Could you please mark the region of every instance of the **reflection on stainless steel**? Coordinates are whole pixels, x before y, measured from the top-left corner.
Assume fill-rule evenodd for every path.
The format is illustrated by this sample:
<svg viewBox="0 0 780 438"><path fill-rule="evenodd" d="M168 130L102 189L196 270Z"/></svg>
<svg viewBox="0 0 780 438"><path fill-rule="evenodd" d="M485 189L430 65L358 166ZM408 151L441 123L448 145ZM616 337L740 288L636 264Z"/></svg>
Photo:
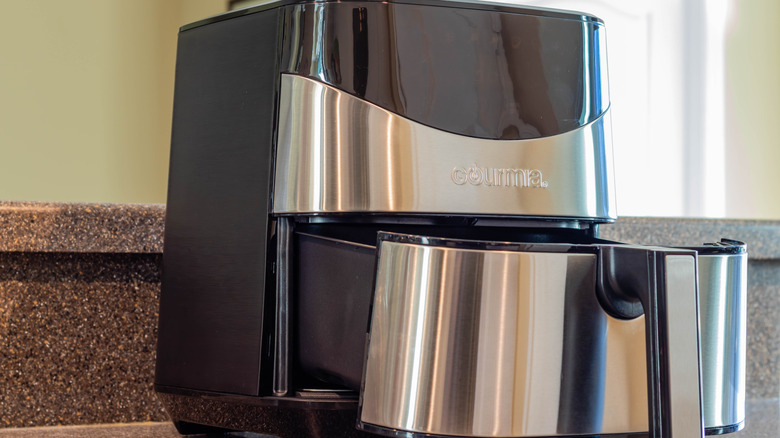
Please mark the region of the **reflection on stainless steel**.
<svg viewBox="0 0 780 438"><path fill-rule="evenodd" d="M662 411L664 415L671 415L669 422L671 430L664 431L663 437L688 438L703 436L703 424L701 402L699 344L699 327L697 313L697 296L696 257L689 255L666 255L665 260L665 297L661 298L664 304L658 304L659 312L667 311L665 316L667 324L666 331L668 350L661 359L668 361L668 376L660 376L660 380L669 379L662 383L670 392L670 412Z"/></svg>
<svg viewBox="0 0 780 438"><path fill-rule="evenodd" d="M608 112L576 131L540 139L504 141L479 139L447 133L408 120L332 87L299 76L282 75L273 212L279 214L361 212L546 216L609 221L616 219Z"/></svg>
<svg viewBox="0 0 780 438"><path fill-rule="evenodd" d="M608 333L607 348L606 373L604 411L616 419L621 417L625 423L633 426L642 431L648 430L648 416L647 369L645 345L645 317L644 315L632 320L607 318Z"/></svg>
<svg viewBox="0 0 780 438"><path fill-rule="evenodd" d="M483 436L547 436L647 431L648 419L644 316L628 321L611 318L602 311L594 295L595 255L584 253L557 253L464 249L385 241L381 242L361 416L361 423L423 433ZM700 436L703 416L705 428L732 426L744 421L745 254L699 255L700 302L696 298L696 258L686 255L665 255L666 325L669 361L668 376L670 425L673 436ZM703 406L700 391L697 305L701 307Z"/></svg>
<svg viewBox="0 0 780 438"><path fill-rule="evenodd" d="M596 261L595 254L528 252L462 249L385 241L381 243L360 420L364 423L415 432L478 436L551 436L568 434L573 421L579 421L579 434L647 431L647 393L633 383L644 382L644 355L635 353L637 344L644 349L643 320L621 321L591 311L599 305L594 294ZM565 418L565 395L583 388L601 393L599 404L582 403L581 411L592 418L580 419ZM581 362L563 352L573 343L600 356ZM566 323L586 318L586 329L580 330Z"/></svg>
<svg viewBox="0 0 780 438"><path fill-rule="evenodd" d="M742 254L700 255L698 267L700 295L701 343L703 389L703 407L706 427L719 427L737 424L744 421L746 350L746 307L747 253Z"/></svg>

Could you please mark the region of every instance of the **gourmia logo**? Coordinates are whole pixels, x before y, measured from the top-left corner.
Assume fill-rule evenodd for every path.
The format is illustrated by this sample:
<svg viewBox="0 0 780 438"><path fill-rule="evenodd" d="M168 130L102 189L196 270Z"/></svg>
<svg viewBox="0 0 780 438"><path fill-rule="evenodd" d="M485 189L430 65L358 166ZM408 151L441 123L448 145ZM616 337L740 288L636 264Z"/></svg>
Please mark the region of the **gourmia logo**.
<svg viewBox="0 0 780 438"><path fill-rule="evenodd" d="M470 184L476 186L526 188L548 188L548 181L544 180L541 169L494 168L480 167L476 165L467 168L461 167L454 167L450 174L452 180L455 184L460 185Z"/></svg>

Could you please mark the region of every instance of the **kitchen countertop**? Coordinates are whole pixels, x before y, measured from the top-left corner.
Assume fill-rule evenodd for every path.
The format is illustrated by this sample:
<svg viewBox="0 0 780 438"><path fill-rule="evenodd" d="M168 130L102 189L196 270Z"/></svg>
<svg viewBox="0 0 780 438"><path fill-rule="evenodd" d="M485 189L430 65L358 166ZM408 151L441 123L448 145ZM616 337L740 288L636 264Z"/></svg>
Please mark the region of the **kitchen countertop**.
<svg viewBox="0 0 780 438"><path fill-rule="evenodd" d="M780 434L780 399L776 398L775 399L755 400L748 401L746 404L746 424L744 429L739 433L731 435L735 438L777 438Z"/></svg>
<svg viewBox="0 0 780 438"><path fill-rule="evenodd" d="M179 437L172 423L153 423L126 423L80 426L54 426L23 428L0 429L0 435L4 438L31 438L35 437L62 438L78 437L87 438L106 438L110 437L119 438L141 437L150 438L166 438Z"/></svg>
<svg viewBox="0 0 780 438"><path fill-rule="evenodd" d="M0 377L0 427L0 437L59 436L127 436L178 437L171 423L161 423L166 417L151 389L156 337L156 315L165 212L163 204L73 204L22 202L0 202L0 263L4 268L0 277L0 345L0 361L7 373ZM655 218L622 218L616 223L601 226L601 237L624 242L677 246L716 241L723 237L747 241L749 250L747 419L745 430L731 435L737 438L764 438L780 436L780 314L780 221ZM64 426L90 423L116 423L111 425ZM261 436L253 433L233 436Z"/></svg>
<svg viewBox="0 0 780 438"><path fill-rule="evenodd" d="M164 214L165 205L119 204L82 204L19 202L0 202L0 364L0 428L166 421L168 417L152 391L153 382Z"/></svg>
<svg viewBox="0 0 780 438"><path fill-rule="evenodd" d="M0 429L0 437L7 438L34 438L38 437L53 438L181 438L172 423L160 422L146 422L144 423L127 423L74 426L55 426L7 429ZM218 436L229 437L256 438L274 438L268 435L246 432L231 432ZM215 435L199 435L187 435L192 438L203 437L215 437Z"/></svg>
<svg viewBox="0 0 780 438"><path fill-rule="evenodd" d="M0 238L0 252L35 252L100 253L162 253L165 208L165 204L98 204L76 203L14 202L0 201L0 228L3 232Z"/></svg>
<svg viewBox="0 0 780 438"><path fill-rule="evenodd" d="M0 429L0 438L31 438L35 437L60 438L80 437L87 438L124 438L136 437L159 438L175 438L180 437L171 423L133 423L129 424L117 424L82 426L38 427L32 428ZM777 438L780 434L780 399L770 399L768 400L752 400L747 402L747 417L745 427L742 431L726 435L735 438ZM222 436L229 437L262 438L271 436L259 434L242 432L233 432ZM195 437L204 435L190 435Z"/></svg>

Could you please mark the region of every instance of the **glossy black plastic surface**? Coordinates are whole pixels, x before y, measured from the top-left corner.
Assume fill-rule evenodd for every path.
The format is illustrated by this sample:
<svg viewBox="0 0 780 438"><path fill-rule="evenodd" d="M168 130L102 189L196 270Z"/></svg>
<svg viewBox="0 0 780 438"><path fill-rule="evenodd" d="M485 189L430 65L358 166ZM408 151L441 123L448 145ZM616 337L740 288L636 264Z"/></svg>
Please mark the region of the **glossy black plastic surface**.
<svg viewBox="0 0 780 438"><path fill-rule="evenodd" d="M282 50L282 70L326 83L412 120L453 133L480 138L515 140L550 136L570 131L596 119L610 105L607 88L604 27L596 22L527 14L415 4L372 2L346 2L342 3L313 3L284 7L284 36Z"/></svg>
<svg viewBox="0 0 780 438"><path fill-rule="evenodd" d="M483 1L469 3L463 2L454 2L450 0L378 0L386 3L451 7L453 8L482 10L517 13L522 13L530 15L551 17L585 21L604 24L602 20L597 17L580 12L531 6L515 5L497 2ZM182 26L182 31L242 16L290 5L318 3L347 3L355 0L275 0L244 8L236 9L225 13L210 17ZM228 2L231 7L242 0L229 0ZM365 2L365 0L356 0L358 1Z"/></svg>
<svg viewBox="0 0 780 438"><path fill-rule="evenodd" d="M315 235L296 233L295 239L296 269L295 320L297 321L294 338L296 361L307 376L358 391L360 387L363 368L365 337L373 283L376 251L374 247Z"/></svg>
<svg viewBox="0 0 780 438"><path fill-rule="evenodd" d="M357 407L357 398L354 394L350 396L341 396L335 393L330 398L284 397L257 397L207 392L156 385L155 389L166 410L174 422L184 426L183 432L213 437L220 436L247 437L255 435L250 433L234 432L220 435L221 430L238 430L262 433L264 437L297 438L307 437L370 438L372 435L357 431L354 426Z"/></svg>
<svg viewBox="0 0 780 438"><path fill-rule="evenodd" d="M184 27L185 32L252 15L283 14L282 68L284 72L298 74L326 83L412 120L453 133L482 138L511 140L544 137L567 132L594 120L609 107L604 27L600 20L583 14L485 3L454 3L433 0L386 2L369 1L321 2L282 1L230 13Z"/></svg>

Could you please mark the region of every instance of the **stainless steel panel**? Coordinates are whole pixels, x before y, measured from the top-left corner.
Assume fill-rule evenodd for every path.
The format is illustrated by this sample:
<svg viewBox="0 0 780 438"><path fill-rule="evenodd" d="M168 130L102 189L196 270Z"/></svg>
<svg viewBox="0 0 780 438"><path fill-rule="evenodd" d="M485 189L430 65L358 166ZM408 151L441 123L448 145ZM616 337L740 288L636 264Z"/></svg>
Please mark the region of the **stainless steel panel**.
<svg viewBox="0 0 780 438"><path fill-rule="evenodd" d="M698 260L699 287L700 293L701 346L703 389L703 408L706 427L719 427L737 424L745 420L746 326L747 254L743 254L699 255Z"/></svg>
<svg viewBox="0 0 780 438"><path fill-rule="evenodd" d="M385 241L381 242L360 422L413 432L474 436L546 436L647 431L647 397L643 318L627 321L613 319L602 312L594 294L596 257L592 254L473 250Z"/></svg>
<svg viewBox="0 0 780 438"><path fill-rule="evenodd" d="M670 424L672 430L665 430L662 437L690 438L703 436L703 423L701 403L701 386L699 348L699 333L697 291L696 257L691 255L666 255L665 260L665 304L658 307L667 311L666 319L667 323L666 332L668 350L663 354L668 356L668 381L663 383L670 391L670 412L664 414L671 415Z"/></svg>
<svg viewBox="0 0 780 438"><path fill-rule="evenodd" d="M600 221L610 221L616 218L609 119L608 111L595 121L574 131L541 139L508 141L480 139L457 135L434 129L404 118L327 85L300 76L282 75L281 82L273 212L277 214L310 214L358 212L422 214L455 214L579 218Z"/></svg>

